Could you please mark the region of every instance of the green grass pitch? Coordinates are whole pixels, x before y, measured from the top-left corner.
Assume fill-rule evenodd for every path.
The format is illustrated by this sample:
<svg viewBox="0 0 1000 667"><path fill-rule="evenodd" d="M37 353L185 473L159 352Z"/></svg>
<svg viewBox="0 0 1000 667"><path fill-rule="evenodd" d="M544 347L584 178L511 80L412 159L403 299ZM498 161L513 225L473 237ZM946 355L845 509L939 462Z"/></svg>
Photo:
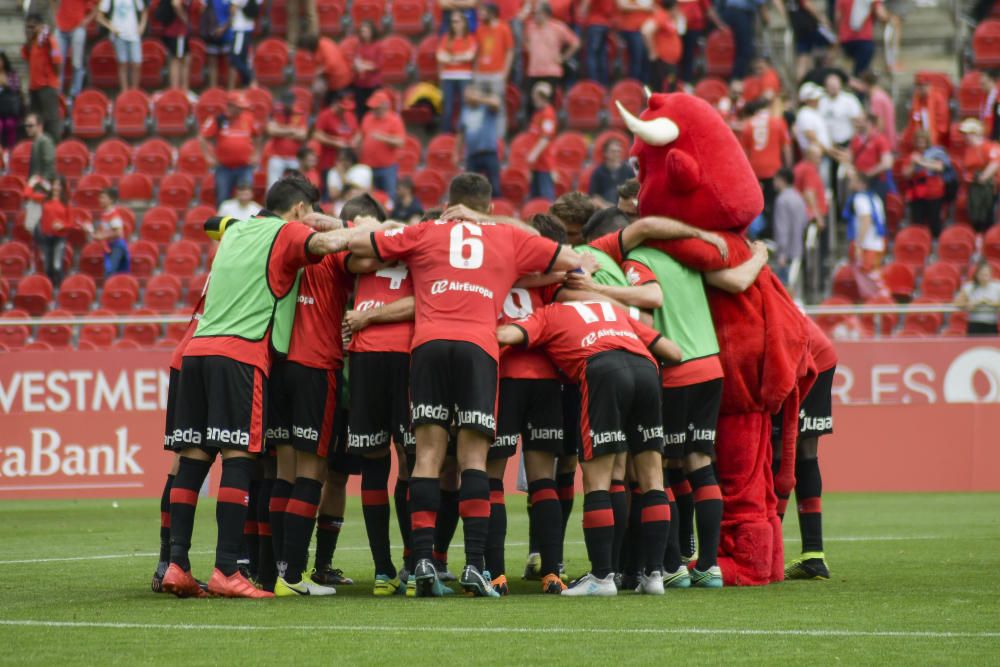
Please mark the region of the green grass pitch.
<svg viewBox="0 0 1000 667"><path fill-rule="evenodd" d="M122 663L257 665L313 664L342 665L595 664L1000 665L1000 494L830 494L824 500L827 556L835 577L829 582L796 581L763 588L671 591L660 599L625 593L614 599L565 599L539 595L536 582L521 582L527 524L523 495L509 495L508 571L513 595L501 600L454 598L435 600L371 597L371 565L358 501L352 498L335 563L358 581L332 598L265 600L182 600L149 592L149 580L156 561L158 506L152 501L4 502L0 511L0 664L64 665ZM196 576L208 578L215 538L213 501L200 504L192 558ZM572 575L584 571L586 563L577 507L567 541L567 566ZM798 528L792 515L785 528L789 555L798 553ZM461 560L461 545L452 545L456 566Z"/></svg>

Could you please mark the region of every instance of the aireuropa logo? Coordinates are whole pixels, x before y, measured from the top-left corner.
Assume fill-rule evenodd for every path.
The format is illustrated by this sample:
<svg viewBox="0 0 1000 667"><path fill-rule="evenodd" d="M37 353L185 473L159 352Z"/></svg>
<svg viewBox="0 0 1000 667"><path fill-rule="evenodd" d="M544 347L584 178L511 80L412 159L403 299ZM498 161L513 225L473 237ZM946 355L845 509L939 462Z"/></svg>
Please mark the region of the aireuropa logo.
<svg viewBox="0 0 1000 667"><path fill-rule="evenodd" d="M943 390L945 402L952 403L1000 403L1000 349L989 347L975 347L963 352L952 361L944 377ZM982 378L986 386L986 392L981 394L977 387L977 378Z"/></svg>

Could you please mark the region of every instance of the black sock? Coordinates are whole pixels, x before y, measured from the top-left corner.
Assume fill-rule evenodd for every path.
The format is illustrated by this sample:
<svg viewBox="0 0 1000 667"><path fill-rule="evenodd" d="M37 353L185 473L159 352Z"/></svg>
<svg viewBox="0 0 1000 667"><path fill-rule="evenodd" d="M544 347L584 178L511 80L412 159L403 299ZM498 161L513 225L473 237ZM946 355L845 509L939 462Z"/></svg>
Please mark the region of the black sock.
<svg viewBox="0 0 1000 667"><path fill-rule="evenodd" d="M258 545L258 554L257 577L259 583L266 588L273 589L277 574L274 557L270 520L270 505L271 493L275 480L266 478L260 483L257 507Z"/></svg>
<svg viewBox="0 0 1000 667"><path fill-rule="evenodd" d="M713 467L709 464L690 473L688 479L692 488L695 504L699 549L697 569L703 572L717 564L717 559L723 510L723 504L721 490L717 483Z"/></svg>
<svg viewBox="0 0 1000 667"><path fill-rule="evenodd" d="M822 515L821 499L822 493L822 479L817 458L810 459L797 459L796 464L796 496L803 552L823 552Z"/></svg>
<svg viewBox="0 0 1000 667"><path fill-rule="evenodd" d="M272 536L272 542L275 564L281 564L285 562L284 549L284 531L286 510L293 487L293 483L279 478L274 480L269 505L269 519Z"/></svg>
<svg viewBox="0 0 1000 667"><path fill-rule="evenodd" d="M443 564L447 564L449 547L457 529L460 516L459 507L460 491L441 490L433 541L433 558Z"/></svg>
<svg viewBox="0 0 1000 667"><path fill-rule="evenodd" d="M614 515L611 505L610 494L606 491L594 491L584 495L583 529L588 555L591 562L591 574L600 579L605 579L612 571L613 546L615 526Z"/></svg>
<svg viewBox="0 0 1000 667"><path fill-rule="evenodd" d="M237 572L237 561L243 552L243 528L247 513L248 497L250 481L256 470L256 461L249 458L235 457L223 460L222 473L216 508L216 515L218 530L215 567L221 571L223 575L229 576Z"/></svg>
<svg viewBox="0 0 1000 667"><path fill-rule="evenodd" d="M419 560L432 558L441 497L440 482L438 477L428 478L411 477L409 482L411 532L410 540L411 544L411 557L414 564Z"/></svg>
<svg viewBox="0 0 1000 667"><path fill-rule="evenodd" d="M561 505L555 481L551 479L540 479L528 484L531 538L541 556L541 576L557 574L561 555L562 535Z"/></svg>
<svg viewBox="0 0 1000 667"><path fill-rule="evenodd" d="M628 497L624 480L618 480L612 479L609 493L615 520L615 529L613 559L613 568L617 571L622 571L624 566L623 557L623 549L628 523L629 510L628 503Z"/></svg>
<svg viewBox="0 0 1000 667"><path fill-rule="evenodd" d="M505 542L507 531L507 514L505 501L503 480L490 478L489 485L490 513L488 523L488 532L486 546L486 569L490 571L493 578L505 573Z"/></svg>
<svg viewBox="0 0 1000 667"><path fill-rule="evenodd" d="M317 571L332 567L334 555L342 528L344 522L343 517L321 514L316 518L316 547L314 565Z"/></svg>
<svg viewBox="0 0 1000 667"><path fill-rule="evenodd" d="M159 561L169 561L170 557L170 492L175 475L168 474L165 483L161 496L160 507L160 546Z"/></svg>
<svg viewBox="0 0 1000 667"><path fill-rule="evenodd" d="M392 578L396 576L396 570L391 555L389 528L390 515L388 491L388 480L390 472L391 460L387 452L386 456L375 458L361 457L361 486L363 514L368 540L374 563L376 574L382 574Z"/></svg>
<svg viewBox="0 0 1000 667"><path fill-rule="evenodd" d="M664 556L664 571L668 573L675 573L681 566L681 555L679 545L679 533L678 526L679 522L676 519L676 501L673 495L672 489L668 486L666 490L667 495L670 506L672 520L669 525L668 540Z"/></svg>
<svg viewBox="0 0 1000 667"><path fill-rule="evenodd" d="M184 571L189 571L191 567L188 555L190 549L193 526L199 491L211 467L211 461L203 461L181 456L178 472L173 481L170 493L170 562L179 565Z"/></svg>
<svg viewBox="0 0 1000 667"><path fill-rule="evenodd" d="M573 509L575 493L575 482L576 472L568 473L557 473L556 478L556 482L562 513L562 526L563 540L565 540L566 529Z"/></svg>
<svg viewBox="0 0 1000 667"><path fill-rule="evenodd" d="M408 479L397 479L394 491L394 505L403 547L404 568L410 569L413 565L410 561L411 549L410 539L411 531L411 526L409 510L409 484Z"/></svg>
<svg viewBox="0 0 1000 667"><path fill-rule="evenodd" d="M663 558L669 533L670 513L669 499L663 490L651 490L641 496L641 539L645 574L661 570Z"/></svg>
<svg viewBox="0 0 1000 667"><path fill-rule="evenodd" d="M475 566L481 571L485 569L485 553L490 521L490 484L486 471L466 470L461 473L459 512L463 522L466 563Z"/></svg>
<svg viewBox="0 0 1000 667"><path fill-rule="evenodd" d="M632 481L629 485L629 510L623 532L624 538L624 545L622 549L622 567L621 572L636 575L642 571L644 562L644 553L642 543L641 514L642 504L642 494L638 484Z"/></svg>
<svg viewBox="0 0 1000 667"><path fill-rule="evenodd" d="M247 566L252 578L256 578L258 563L259 544L258 505L260 493L260 480L255 479L250 482L248 494L249 499L246 518L243 531L244 537L244 546L243 559L247 561Z"/></svg>
<svg viewBox="0 0 1000 667"><path fill-rule="evenodd" d="M684 470L680 468L667 468L668 479L674 495L677 512L671 516L678 522L678 546L682 556L689 558L694 554L695 549L694 526L694 499L690 482L685 475Z"/></svg>
<svg viewBox="0 0 1000 667"><path fill-rule="evenodd" d="M291 584L299 582L308 562L308 550L317 516L323 485L320 481L303 477L297 477L285 511L284 520L284 546L283 551L286 564L284 579Z"/></svg>

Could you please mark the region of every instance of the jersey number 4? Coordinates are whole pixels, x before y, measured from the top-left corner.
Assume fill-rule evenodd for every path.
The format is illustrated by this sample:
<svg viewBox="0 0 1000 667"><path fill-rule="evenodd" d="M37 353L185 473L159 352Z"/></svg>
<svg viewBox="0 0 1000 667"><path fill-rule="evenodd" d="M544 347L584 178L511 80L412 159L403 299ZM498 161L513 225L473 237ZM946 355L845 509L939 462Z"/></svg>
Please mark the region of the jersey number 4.
<svg viewBox="0 0 1000 667"><path fill-rule="evenodd" d="M566 302L566 305L572 307L581 317L585 323L590 324L598 322L602 320L606 322L613 322L617 320L617 315L610 303L606 302L589 301L587 302Z"/></svg>
<svg viewBox="0 0 1000 667"><path fill-rule="evenodd" d="M376 275L390 280L389 288L393 290L400 289L408 274L408 267L404 264L397 264L390 267L383 268L376 271Z"/></svg>
<svg viewBox="0 0 1000 667"><path fill-rule="evenodd" d="M469 223L459 223L452 228L450 234L449 260L452 267L459 269L478 269L483 265L484 249L482 238L482 229L477 225Z"/></svg>

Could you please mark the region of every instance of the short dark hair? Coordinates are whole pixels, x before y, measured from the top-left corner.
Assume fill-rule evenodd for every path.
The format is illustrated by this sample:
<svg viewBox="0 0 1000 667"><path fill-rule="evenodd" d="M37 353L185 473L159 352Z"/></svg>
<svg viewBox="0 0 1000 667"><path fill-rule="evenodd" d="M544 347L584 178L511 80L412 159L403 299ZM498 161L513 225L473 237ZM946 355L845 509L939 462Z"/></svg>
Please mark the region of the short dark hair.
<svg viewBox="0 0 1000 667"><path fill-rule="evenodd" d="M530 218L529 224L543 236L560 244L565 244L567 240L567 234L565 226L559 219L552 215L545 213L537 213Z"/></svg>
<svg viewBox="0 0 1000 667"><path fill-rule="evenodd" d="M439 208L434 208L425 211L422 216L420 220L422 222L439 220L444 211Z"/></svg>
<svg viewBox="0 0 1000 667"><path fill-rule="evenodd" d="M303 146L296 152L296 157L300 162L305 159L306 156L310 154L315 154L315 151L311 147L307 146Z"/></svg>
<svg viewBox="0 0 1000 667"><path fill-rule="evenodd" d="M582 234L584 241L588 242L592 240L623 229L629 225L630 219L626 214L616 207L611 207L599 211L590 218L583 227Z"/></svg>
<svg viewBox="0 0 1000 667"><path fill-rule="evenodd" d="M102 190L102 194L106 195L113 201L117 201L119 197L119 194L117 189L113 187L109 187Z"/></svg>
<svg viewBox="0 0 1000 667"><path fill-rule="evenodd" d="M397 188L404 188L409 190L412 192L414 189L414 184L412 178L408 177L400 177L397 183Z"/></svg>
<svg viewBox="0 0 1000 667"><path fill-rule="evenodd" d="M364 216L372 217L380 222L384 222L387 218L387 213L380 203L368 193L364 193L348 200L342 208L340 216L342 220L351 221Z"/></svg>
<svg viewBox="0 0 1000 667"><path fill-rule="evenodd" d="M636 198L638 196L640 189L640 185L637 179L633 178L626 181L618 188L617 193L619 198L629 200Z"/></svg>
<svg viewBox="0 0 1000 667"><path fill-rule="evenodd" d="M549 213L560 219L564 225L582 227L594 214L599 209L588 196L580 192L570 192L561 196L551 205Z"/></svg>
<svg viewBox="0 0 1000 667"><path fill-rule="evenodd" d="M780 178L785 184L792 185L794 182L794 176L792 171L786 167L784 167L775 172L775 178Z"/></svg>
<svg viewBox="0 0 1000 667"><path fill-rule="evenodd" d="M489 213L491 205L492 193L492 188L489 181L483 175L468 172L459 174L453 178L449 186L448 201L448 206L463 205L483 213Z"/></svg>
<svg viewBox="0 0 1000 667"><path fill-rule="evenodd" d="M310 207L320 199L320 194L313 184L301 176L286 176L274 183L267 192L265 206L269 211L279 215L289 212L296 204L303 203Z"/></svg>
<svg viewBox="0 0 1000 667"><path fill-rule="evenodd" d="M29 13L25 18L25 24L39 25L44 23L44 19L41 14L37 13Z"/></svg>

